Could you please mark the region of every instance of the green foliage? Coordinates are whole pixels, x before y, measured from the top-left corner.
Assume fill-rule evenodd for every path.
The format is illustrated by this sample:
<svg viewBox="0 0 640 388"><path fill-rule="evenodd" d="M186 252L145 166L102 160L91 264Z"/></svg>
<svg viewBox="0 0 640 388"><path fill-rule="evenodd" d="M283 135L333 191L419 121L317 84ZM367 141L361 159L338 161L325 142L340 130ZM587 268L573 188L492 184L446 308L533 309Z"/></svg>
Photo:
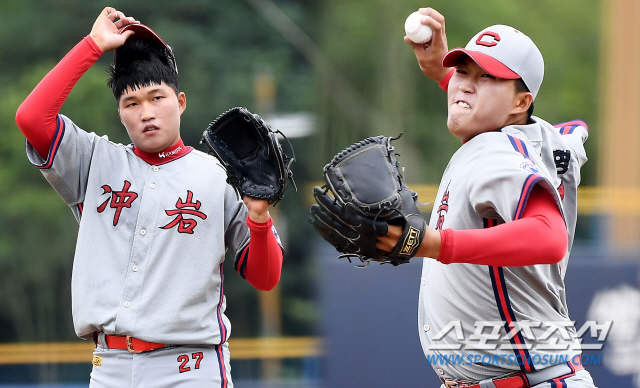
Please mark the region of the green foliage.
<svg viewBox="0 0 640 388"><path fill-rule="evenodd" d="M407 167L407 177L410 182L437 184L449 158L459 146L459 141L449 134L446 125L446 108L445 93L419 71L413 51L403 40L405 18L420 7L431 6L445 16L449 48L465 46L469 39L483 28L495 24L507 24L522 30L536 42L545 59L545 80L536 101L535 114L550 122L561 122L579 118L590 124L592 138L587 146L591 162L585 166L583 184L595 184L596 140L593 135L597 130L598 30L598 7L586 6L579 0L555 1L526 1L494 0L488 2L433 0L427 4L410 0L352 0L348 1L326 0L323 4L319 27L324 52L335 73L341 75L360 96L360 104L345 105L336 100L337 89L324 90L320 110L326 129L319 134L322 153L318 166L347 145L367 136L383 134L392 136L404 131L404 137L396 143L402 155L401 163Z"/></svg>
<svg viewBox="0 0 640 388"><path fill-rule="evenodd" d="M77 224L66 206L44 180L39 172L28 163L25 156L25 141L14 121L16 109L29 91L26 85L33 84L33 80L41 78L45 73L40 66L23 75L15 86L4 89L0 99L0 121L3 129L0 133L0 206L0 296L0 321L13 323L5 330L0 330L0 340L56 340L72 338L73 332L70 317L70 269L73 252L73 234L77 229Z"/></svg>

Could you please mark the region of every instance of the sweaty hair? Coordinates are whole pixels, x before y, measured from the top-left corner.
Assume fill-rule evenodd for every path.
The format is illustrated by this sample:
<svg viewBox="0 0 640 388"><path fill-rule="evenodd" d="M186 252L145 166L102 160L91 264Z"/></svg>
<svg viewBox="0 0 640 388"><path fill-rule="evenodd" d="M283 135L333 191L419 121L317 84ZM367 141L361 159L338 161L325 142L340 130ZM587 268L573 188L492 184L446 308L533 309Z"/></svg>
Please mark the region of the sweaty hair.
<svg viewBox="0 0 640 388"><path fill-rule="evenodd" d="M525 92L530 92L530 91L524 82L521 78L515 80L515 89L516 93ZM534 107L533 100L527 112L528 116L527 119L529 120L530 119L532 115L534 110Z"/></svg>
<svg viewBox="0 0 640 388"><path fill-rule="evenodd" d="M114 62L107 71L110 77L107 84L111 88L117 101L124 94L128 87L134 90L152 85L159 85L163 82L169 86L178 94L179 92L179 77L171 59L171 54L166 48L151 42L144 40L125 41L125 44L117 49L117 53Z"/></svg>

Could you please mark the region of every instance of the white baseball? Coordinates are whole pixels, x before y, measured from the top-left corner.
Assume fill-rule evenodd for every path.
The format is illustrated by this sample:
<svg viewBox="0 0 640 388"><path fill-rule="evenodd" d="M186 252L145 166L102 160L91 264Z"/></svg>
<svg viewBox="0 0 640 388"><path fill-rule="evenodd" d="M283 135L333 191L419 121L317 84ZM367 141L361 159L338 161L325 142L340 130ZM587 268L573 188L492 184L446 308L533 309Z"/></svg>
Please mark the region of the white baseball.
<svg viewBox="0 0 640 388"><path fill-rule="evenodd" d="M405 22L405 32L408 37L415 43L422 44L427 42L431 39L432 35L432 29L428 26L421 24L420 19L422 15L418 10L409 15Z"/></svg>

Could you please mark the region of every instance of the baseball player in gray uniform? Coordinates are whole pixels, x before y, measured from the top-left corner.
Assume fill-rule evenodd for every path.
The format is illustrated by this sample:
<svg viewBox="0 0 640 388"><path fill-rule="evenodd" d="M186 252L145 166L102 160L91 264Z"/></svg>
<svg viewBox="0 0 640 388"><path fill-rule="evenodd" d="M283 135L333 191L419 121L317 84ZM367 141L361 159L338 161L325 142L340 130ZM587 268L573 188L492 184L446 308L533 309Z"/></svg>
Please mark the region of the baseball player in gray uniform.
<svg viewBox="0 0 640 388"><path fill-rule="evenodd" d="M232 326L225 314L226 303L223 288L223 263L227 249L234 253L236 270L255 287L262 290L270 290L279 282L283 251L269 215L267 201L248 198L239 199L233 188L226 183L226 174L214 158L185 145L180 138L180 116L186 108L186 97L179 89L178 72L173 52L154 31L110 6L100 13L91 31L40 83L19 108L16 119L27 140L27 156L70 207L79 223L79 228L72 278L72 308L75 330L79 337L96 342L90 387L231 387L228 340ZM76 81L104 53L115 48L116 52L109 83L118 102L118 113L132 141L129 145L116 144L103 137L83 130L58 111Z"/></svg>
<svg viewBox="0 0 640 388"><path fill-rule="evenodd" d="M447 51L443 17L433 9L424 8L422 23L434 29L433 39L425 45L418 45L404 38L414 49L422 70L448 91L448 129L464 143L452 157L442 177L425 237L416 256L424 257L418 312L419 337L426 357L443 383L442 387L507 388L534 387L538 388L595 387L591 377L581 364L580 341L568 313L564 282L577 216L577 187L580 181L580 167L587 161L583 145L588 135L586 124L578 120L554 126L533 115L533 102L543 81L544 65L541 53L530 38L512 27L501 25L490 26L476 34L465 47ZM378 248L387 252L396 245L401 229L391 226L389 234L379 240Z"/></svg>

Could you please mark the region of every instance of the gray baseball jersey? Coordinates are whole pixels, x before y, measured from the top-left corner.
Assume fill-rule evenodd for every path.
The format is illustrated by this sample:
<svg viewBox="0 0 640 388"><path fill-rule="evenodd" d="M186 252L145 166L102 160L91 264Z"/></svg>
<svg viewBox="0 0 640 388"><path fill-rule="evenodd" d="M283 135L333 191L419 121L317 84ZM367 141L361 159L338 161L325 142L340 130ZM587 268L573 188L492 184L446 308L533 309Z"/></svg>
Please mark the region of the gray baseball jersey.
<svg viewBox="0 0 640 388"><path fill-rule="evenodd" d="M569 249L563 261L555 265L538 265L523 267L504 267L463 264L458 263L446 265L429 258L424 259L419 301L418 322L421 343L428 361L442 378L465 381L477 381L521 370L531 372L566 361L580 352L575 328L568 315L563 279L569 254ZM586 160L582 144L586 139L586 127L576 124L571 131L572 140L566 141L557 129L537 117L534 124L506 127L499 131L480 134L461 146L451 159L443 175L431 215L430 226L437 229L482 229L521 218L530 192L535 185L540 185L552 193L567 224L567 230L571 242L575 227L577 186L580 180L579 168Z"/></svg>
<svg viewBox="0 0 640 388"><path fill-rule="evenodd" d="M226 174L213 157L195 150L163 164L151 165L134 154L132 147L110 142L107 138L83 131L64 115L58 115L58 128L48 160L43 160L31 146L27 145L28 156L72 210L79 223L79 229L72 276L72 309L76 334L81 338L90 338L95 331L116 335L130 335L146 341L170 344L190 344L209 345L225 343L232 327L224 313L226 304L223 289L223 263L227 247L236 254L248 244L250 233L246 225L247 209L226 181Z"/></svg>

